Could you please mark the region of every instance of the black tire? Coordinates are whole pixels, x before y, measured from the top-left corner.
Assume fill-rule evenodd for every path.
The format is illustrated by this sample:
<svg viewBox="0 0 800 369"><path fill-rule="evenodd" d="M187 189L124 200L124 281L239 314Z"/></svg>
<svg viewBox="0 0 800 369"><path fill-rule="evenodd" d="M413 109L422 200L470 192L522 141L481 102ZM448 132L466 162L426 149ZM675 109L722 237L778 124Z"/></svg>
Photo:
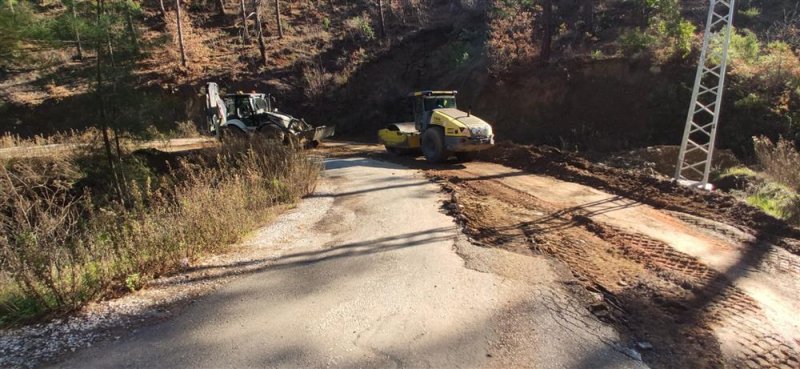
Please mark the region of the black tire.
<svg viewBox="0 0 800 369"><path fill-rule="evenodd" d="M388 153L395 155L399 155L401 154L401 150L398 148L387 145L385 145L385 148Z"/></svg>
<svg viewBox="0 0 800 369"><path fill-rule="evenodd" d="M223 141L237 141L246 140L249 138L247 133L235 126L226 126L221 131L222 135L221 137Z"/></svg>
<svg viewBox="0 0 800 369"><path fill-rule="evenodd" d="M475 155L476 156L474 152L456 152L455 155L459 162L467 162L472 161L475 159Z"/></svg>
<svg viewBox="0 0 800 369"><path fill-rule="evenodd" d="M259 136L265 139L274 140L278 142L284 142L285 138L285 132L280 128L276 126L272 125L267 125L258 130L257 133Z"/></svg>
<svg viewBox="0 0 800 369"><path fill-rule="evenodd" d="M433 163L440 163L445 161L449 155L445 147L443 130L439 127L430 127L423 133L421 146L423 154L428 162Z"/></svg>

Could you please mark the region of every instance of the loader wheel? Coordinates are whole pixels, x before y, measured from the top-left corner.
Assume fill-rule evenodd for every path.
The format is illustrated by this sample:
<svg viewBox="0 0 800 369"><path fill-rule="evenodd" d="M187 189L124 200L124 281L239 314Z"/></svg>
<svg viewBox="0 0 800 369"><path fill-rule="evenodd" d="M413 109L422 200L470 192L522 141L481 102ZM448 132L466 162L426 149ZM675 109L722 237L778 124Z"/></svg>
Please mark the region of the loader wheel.
<svg viewBox="0 0 800 369"><path fill-rule="evenodd" d="M445 148L443 131L438 127L432 127L424 131L422 139L422 152L428 162L435 163L440 163L446 160L449 154Z"/></svg>
<svg viewBox="0 0 800 369"><path fill-rule="evenodd" d="M285 134L282 129L275 126L270 126L264 127L258 131L257 131L260 136L266 139L274 140L278 142L283 142L285 138Z"/></svg>
<svg viewBox="0 0 800 369"><path fill-rule="evenodd" d="M240 129L234 126L227 126L221 131L222 137L223 142L243 141L248 139L248 134Z"/></svg>

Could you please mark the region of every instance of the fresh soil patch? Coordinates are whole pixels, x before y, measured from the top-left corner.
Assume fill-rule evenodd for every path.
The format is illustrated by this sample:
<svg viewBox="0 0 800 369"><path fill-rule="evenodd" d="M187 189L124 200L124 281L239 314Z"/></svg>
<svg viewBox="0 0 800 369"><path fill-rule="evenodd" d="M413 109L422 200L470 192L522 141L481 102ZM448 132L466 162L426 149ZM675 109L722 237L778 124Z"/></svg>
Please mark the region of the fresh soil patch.
<svg viewBox="0 0 800 369"><path fill-rule="evenodd" d="M660 179L634 171L600 165L578 155L561 151L554 148L501 143L492 150L481 154L481 159L533 173L543 174L567 181L578 183L631 199L651 206L655 208L682 212L733 225L762 239L785 248L794 254L800 255L800 230L728 195L716 192L701 191L680 185L669 180Z"/></svg>
<svg viewBox="0 0 800 369"><path fill-rule="evenodd" d="M585 307L600 320L615 325L632 346L646 347L640 354L654 368L706 368L745 367L756 368L793 367L800 359L800 355L792 344L774 333L756 301L737 287L724 275L712 269L696 258L676 250L661 241L596 221L582 207L564 207L555 199L543 199L495 178L477 175L468 170L450 169L429 169L425 173L441 181L445 190L451 197L445 208L463 225L465 232L481 245L501 248L520 253L549 255L566 264L593 300Z"/></svg>

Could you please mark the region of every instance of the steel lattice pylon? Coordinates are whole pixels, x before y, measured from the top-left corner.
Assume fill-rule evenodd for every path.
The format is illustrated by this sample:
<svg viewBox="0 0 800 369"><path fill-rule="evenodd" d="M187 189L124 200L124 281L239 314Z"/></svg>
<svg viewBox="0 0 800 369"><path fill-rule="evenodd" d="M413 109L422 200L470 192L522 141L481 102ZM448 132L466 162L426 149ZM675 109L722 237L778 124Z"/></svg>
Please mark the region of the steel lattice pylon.
<svg viewBox="0 0 800 369"><path fill-rule="evenodd" d="M728 52L732 30L733 19L735 8L735 0L711 0L698 68L675 175L675 180L684 183L689 183L703 187L707 185L712 162L713 154L727 67ZM716 55L710 52L711 38L720 31L724 32L724 38L720 54ZM704 159L693 158L687 155L696 151L703 153Z"/></svg>

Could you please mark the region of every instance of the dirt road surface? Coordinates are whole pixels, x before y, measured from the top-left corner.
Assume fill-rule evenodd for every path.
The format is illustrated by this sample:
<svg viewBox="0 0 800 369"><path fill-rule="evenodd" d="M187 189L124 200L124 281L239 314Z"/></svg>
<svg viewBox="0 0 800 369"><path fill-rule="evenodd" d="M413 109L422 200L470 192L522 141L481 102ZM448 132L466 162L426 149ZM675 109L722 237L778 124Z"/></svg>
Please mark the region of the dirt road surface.
<svg viewBox="0 0 800 369"><path fill-rule="evenodd" d="M181 315L76 353L53 368L127 368L358 367L501 368L524 367L549 368L644 368L631 342L622 340L613 328L597 319L586 308L585 293L564 265L546 256L534 257L497 248L481 248L470 243L453 220L441 210L446 196L420 172L390 163L357 157L326 160L324 179L314 195L251 241L251 247L275 249L271 261L186 308Z"/></svg>
<svg viewBox="0 0 800 369"><path fill-rule="evenodd" d="M644 353L646 361L658 367L800 368L800 324L796 318L800 312L800 257L736 227L679 212L660 210L625 197L609 194L587 186L530 173L491 163L474 162L454 164L449 168L426 168L427 176L444 179L455 206L451 207L475 239L487 246L501 248L532 256L549 255L565 263L587 290L596 292L601 303L589 307L599 318L613 322L624 334L651 342L655 348Z"/></svg>

